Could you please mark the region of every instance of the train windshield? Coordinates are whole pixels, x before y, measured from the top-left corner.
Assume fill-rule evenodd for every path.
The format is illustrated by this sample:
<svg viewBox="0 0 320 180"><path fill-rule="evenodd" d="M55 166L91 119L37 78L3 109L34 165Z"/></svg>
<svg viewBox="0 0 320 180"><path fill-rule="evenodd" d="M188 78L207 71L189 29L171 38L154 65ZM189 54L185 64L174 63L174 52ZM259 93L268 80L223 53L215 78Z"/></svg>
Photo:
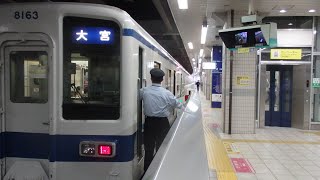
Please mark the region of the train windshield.
<svg viewBox="0 0 320 180"><path fill-rule="evenodd" d="M63 82L63 115L64 119L95 120L112 120L119 119L120 115L120 28L118 24L112 21L92 19L76 17L64 17L64 39Z"/></svg>

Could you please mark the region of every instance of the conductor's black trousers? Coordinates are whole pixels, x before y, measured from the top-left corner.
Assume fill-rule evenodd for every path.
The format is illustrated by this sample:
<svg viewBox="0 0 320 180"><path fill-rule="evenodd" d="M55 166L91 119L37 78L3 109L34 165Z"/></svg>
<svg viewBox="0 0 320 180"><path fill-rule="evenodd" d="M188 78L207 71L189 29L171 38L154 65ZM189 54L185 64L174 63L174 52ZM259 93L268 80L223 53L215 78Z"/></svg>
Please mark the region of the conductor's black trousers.
<svg viewBox="0 0 320 180"><path fill-rule="evenodd" d="M170 128L169 122L167 117L150 117L146 116L144 128L144 137L145 153L144 168L145 172L151 163L154 156L155 149L155 147L157 152L162 143Z"/></svg>

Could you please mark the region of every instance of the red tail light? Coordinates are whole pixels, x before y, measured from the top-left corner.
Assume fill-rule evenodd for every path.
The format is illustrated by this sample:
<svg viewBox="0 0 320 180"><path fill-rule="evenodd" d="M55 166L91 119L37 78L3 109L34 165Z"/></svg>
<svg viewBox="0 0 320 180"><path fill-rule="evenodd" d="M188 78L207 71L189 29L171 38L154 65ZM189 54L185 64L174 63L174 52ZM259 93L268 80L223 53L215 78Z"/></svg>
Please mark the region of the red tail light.
<svg viewBox="0 0 320 180"><path fill-rule="evenodd" d="M111 156L112 154L112 150L113 152L112 147L111 145L99 145L98 151L99 155L107 156Z"/></svg>

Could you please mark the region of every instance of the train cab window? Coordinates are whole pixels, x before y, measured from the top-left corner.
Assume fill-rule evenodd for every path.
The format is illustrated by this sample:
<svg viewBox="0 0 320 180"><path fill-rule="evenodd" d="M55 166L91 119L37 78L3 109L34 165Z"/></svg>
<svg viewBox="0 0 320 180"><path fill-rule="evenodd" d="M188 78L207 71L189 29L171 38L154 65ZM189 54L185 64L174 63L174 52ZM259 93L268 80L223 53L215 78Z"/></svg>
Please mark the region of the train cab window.
<svg viewBox="0 0 320 180"><path fill-rule="evenodd" d="M112 21L92 19L76 17L64 17L64 58L63 63L64 67L63 90L63 118L67 120L114 120L119 119L120 115L120 28L118 24Z"/></svg>
<svg viewBox="0 0 320 180"><path fill-rule="evenodd" d="M10 98L12 102L17 103L46 103L48 100L48 77L47 72L48 56L46 52L21 51L14 51L10 53Z"/></svg>

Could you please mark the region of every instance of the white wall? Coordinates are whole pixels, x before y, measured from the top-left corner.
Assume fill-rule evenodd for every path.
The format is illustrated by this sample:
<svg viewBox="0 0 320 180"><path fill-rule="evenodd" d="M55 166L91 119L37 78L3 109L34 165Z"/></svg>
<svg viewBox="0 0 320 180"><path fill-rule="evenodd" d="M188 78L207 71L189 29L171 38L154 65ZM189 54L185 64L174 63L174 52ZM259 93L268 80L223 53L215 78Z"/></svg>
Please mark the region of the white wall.
<svg viewBox="0 0 320 180"><path fill-rule="evenodd" d="M312 46L313 30L311 29L278 29L277 31L277 35L278 47L297 47Z"/></svg>

